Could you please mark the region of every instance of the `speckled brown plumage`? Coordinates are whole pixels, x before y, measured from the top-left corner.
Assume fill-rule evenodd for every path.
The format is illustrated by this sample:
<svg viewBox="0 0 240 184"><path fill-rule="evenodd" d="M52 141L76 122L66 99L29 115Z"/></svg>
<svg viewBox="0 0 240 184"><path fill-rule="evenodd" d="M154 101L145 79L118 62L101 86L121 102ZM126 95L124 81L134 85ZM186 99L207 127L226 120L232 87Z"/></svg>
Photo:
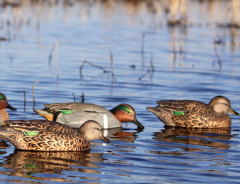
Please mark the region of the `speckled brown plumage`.
<svg viewBox="0 0 240 184"><path fill-rule="evenodd" d="M4 126L5 124L5 120L9 120L9 116L8 112L4 109L0 110L0 119L1 117L0 121Z"/></svg>
<svg viewBox="0 0 240 184"><path fill-rule="evenodd" d="M100 129L100 125L94 121L89 121L84 124L77 130L73 129L66 125L56 122L52 122L44 120L28 120L26 121L22 120L10 121L6 121L6 126L0 129L0 135L2 135L18 149L26 150L47 151L82 151L90 149L90 140L99 139L111 142L107 138L103 137L102 133ZM93 133L95 133L97 137L91 137L86 134L87 132L91 134L91 131L97 131ZM37 134L29 135L29 132L37 132Z"/></svg>
<svg viewBox="0 0 240 184"><path fill-rule="evenodd" d="M178 100L156 101L159 105L156 107L147 107L147 110L154 113L166 126L191 127L210 128L231 127L231 118L227 113L235 114L236 115L240 115L231 108L230 101L226 97L220 96L216 96L207 104L199 101L187 100ZM181 112L181 115L174 115L173 111L174 112Z"/></svg>

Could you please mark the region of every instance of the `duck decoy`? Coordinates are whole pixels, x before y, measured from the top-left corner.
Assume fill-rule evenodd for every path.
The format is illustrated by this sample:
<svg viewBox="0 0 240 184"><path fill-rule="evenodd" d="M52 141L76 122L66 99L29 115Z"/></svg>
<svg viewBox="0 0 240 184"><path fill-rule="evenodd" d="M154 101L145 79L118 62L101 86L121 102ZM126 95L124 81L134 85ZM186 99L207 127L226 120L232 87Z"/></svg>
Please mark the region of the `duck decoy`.
<svg viewBox="0 0 240 184"><path fill-rule="evenodd" d="M66 125L56 122L49 121L45 120L5 120L6 126L0 128L0 135L2 135L18 149L24 150L45 151L84 151L90 149L90 141L93 140L100 139L110 144L110 140L106 138L103 134L100 126L98 122L91 120L86 122L78 129L74 129Z"/></svg>
<svg viewBox="0 0 240 184"><path fill-rule="evenodd" d="M38 114L43 117L47 120L52 121L56 121L70 126L76 128L82 124L89 119L97 121L100 125L102 129L121 127L123 122L131 122L138 126L138 128L142 129L145 127L136 119L136 113L133 107L127 104L121 104L110 110L108 110L103 107L99 106L95 104L87 103L56 103L52 104L45 104L45 109L38 109L34 108L33 110Z"/></svg>
<svg viewBox="0 0 240 184"><path fill-rule="evenodd" d="M216 96L207 104L199 101L189 100L169 100L157 101L158 105L157 107L147 107L147 110L153 113L167 126L187 127L208 128L212 128L231 127L231 118L227 113L233 114L235 115L239 115L239 113L233 110L231 106L230 102L226 97L222 96Z"/></svg>
<svg viewBox="0 0 240 184"><path fill-rule="evenodd" d="M7 108L11 110L16 111L17 109L13 107L8 103L6 95L5 95L2 93L0 93L0 125L4 125L4 121L9 119L9 115L7 111L4 109Z"/></svg>

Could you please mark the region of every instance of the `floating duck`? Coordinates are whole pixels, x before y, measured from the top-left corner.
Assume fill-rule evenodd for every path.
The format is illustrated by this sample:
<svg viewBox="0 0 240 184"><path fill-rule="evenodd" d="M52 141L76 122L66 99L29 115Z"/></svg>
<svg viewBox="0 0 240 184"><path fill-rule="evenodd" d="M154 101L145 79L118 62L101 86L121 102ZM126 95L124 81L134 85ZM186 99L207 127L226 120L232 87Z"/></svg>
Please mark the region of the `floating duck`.
<svg viewBox="0 0 240 184"><path fill-rule="evenodd" d="M7 111L4 109L7 108L11 110L16 111L17 109L13 107L8 103L7 98L3 93L0 93L0 125L4 125L4 121L9 119L9 115Z"/></svg>
<svg viewBox="0 0 240 184"><path fill-rule="evenodd" d="M13 120L15 121L5 120L6 126L0 128L0 135L2 135L18 149L24 150L45 151L84 151L90 149L90 141L93 140L100 139L110 144L110 140L106 138L103 134L100 126L98 122L91 120L86 122L77 130L70 127L66 125L56 122L52 122L44 120Z"/></svg>
<svg viewBox="0 0 240 184"><path fill-rule="evenodd" d="M156 101L159 105L156 107L147 107L147 110L153 113L167 126L187 127L210 128L231 127L231 118L227 113L236 115L240 115L231 108L230 101L226 97L222 96L216 96L207 104L199 101L189 100L172 100Z"/></svg>
<svg viewBox="0 0 240 184"><path fill-rule="evenodd" d="M136 119L136 113L133 107L127 104L121 104L110 110L108 110L103 107L94 104L88 103L56 103L52 104L44 104L45 108L42 110L34 108L35 112L43 117L47 120L52 121L56 121L70 126L76 128L82 124L89 119L97 121L100 125L102 129L121 127L123 122L131 122L138 126L138 128L142 129L145 127Z"/></svg>

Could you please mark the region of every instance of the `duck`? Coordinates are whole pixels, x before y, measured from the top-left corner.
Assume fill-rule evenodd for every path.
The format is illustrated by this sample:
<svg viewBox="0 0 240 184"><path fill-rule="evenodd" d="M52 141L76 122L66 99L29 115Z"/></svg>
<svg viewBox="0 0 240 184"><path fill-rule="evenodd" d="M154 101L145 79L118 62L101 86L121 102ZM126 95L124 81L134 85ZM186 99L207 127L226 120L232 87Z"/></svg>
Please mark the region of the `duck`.
<svg viewBox="0 0 240 184"><path fill-rule="evenodd" d="M223 96L216 96L211 99L209 103L207 104L203 102L192 100L165 100L157 101L158 106L154 107L147 107L146 109L154 114L167 126L185 127L192 128L223 128L231 126L231 118L228 113L235 115L239 115L239 113L233 110L230 103L229 99Z"/></svg>
<svg viewBox="0 0 240 184"><path fill-rule="evenodd" d="M12 111L16 111L17 109L13 107L8 103L6 95L2 93L0 93L0 125L4 125L5 120L9 120L9 115L7 111L5 110L6 108L12 110Z"/></svg>
<svg viewBox="0 0 240 184"><path fill-rule="evenodd" d="M89 119L97 121L100 125L102 129L105 129L121 127L123 122L131 122L135 124L140 129L144 129L144 126L137 120L136 115L135 109L131 105L127 104L120 104L110 110L108 110L101 106L95 104L89 103L83 103L72 102L68 103L62 103L44 104L45 108L43 110L34 108L32 109L39 115L50 121L56 121L61 123L66 124L74 128L78 128L82 124Z"/></svg>
<svg viewBox="0 0 240 184"><path fill-rule="evenodd" d="M84 151L90 149L90 141L100 139L110 144L110 140L104 136L99 123L93 120L89 120L84 123L80 128L74 129L68 126L61 123L51 121L43 120L5 120L6 126L0 127L0 135L4 136L4 137L18 149L22 150L41 151Z"/></svg>

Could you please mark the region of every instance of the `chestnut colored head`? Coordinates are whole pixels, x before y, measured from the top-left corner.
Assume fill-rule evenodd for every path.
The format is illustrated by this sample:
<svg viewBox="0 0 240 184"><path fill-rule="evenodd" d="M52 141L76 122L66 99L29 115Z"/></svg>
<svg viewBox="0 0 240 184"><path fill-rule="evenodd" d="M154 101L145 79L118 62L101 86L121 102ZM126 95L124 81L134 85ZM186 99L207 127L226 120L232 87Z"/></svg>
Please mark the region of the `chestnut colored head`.
<svg viewBox="0 0 240 184"><path fill-rule="evenodd" d="M138 128L143 129L144 129L144 126L138 121L136 117L136 113L133 107L128 104L121 104L110 110L110 112L121 122L131 122L138 126Z"/></svg>
<svg viewBox="0 0 240 184"><path fill-rule="evenodd" d="M7 108L11 110L16 111L17 109L13 107L9 104L8 105L7 97L2 93L0 93L0 110L3 109Z"/></svg>

